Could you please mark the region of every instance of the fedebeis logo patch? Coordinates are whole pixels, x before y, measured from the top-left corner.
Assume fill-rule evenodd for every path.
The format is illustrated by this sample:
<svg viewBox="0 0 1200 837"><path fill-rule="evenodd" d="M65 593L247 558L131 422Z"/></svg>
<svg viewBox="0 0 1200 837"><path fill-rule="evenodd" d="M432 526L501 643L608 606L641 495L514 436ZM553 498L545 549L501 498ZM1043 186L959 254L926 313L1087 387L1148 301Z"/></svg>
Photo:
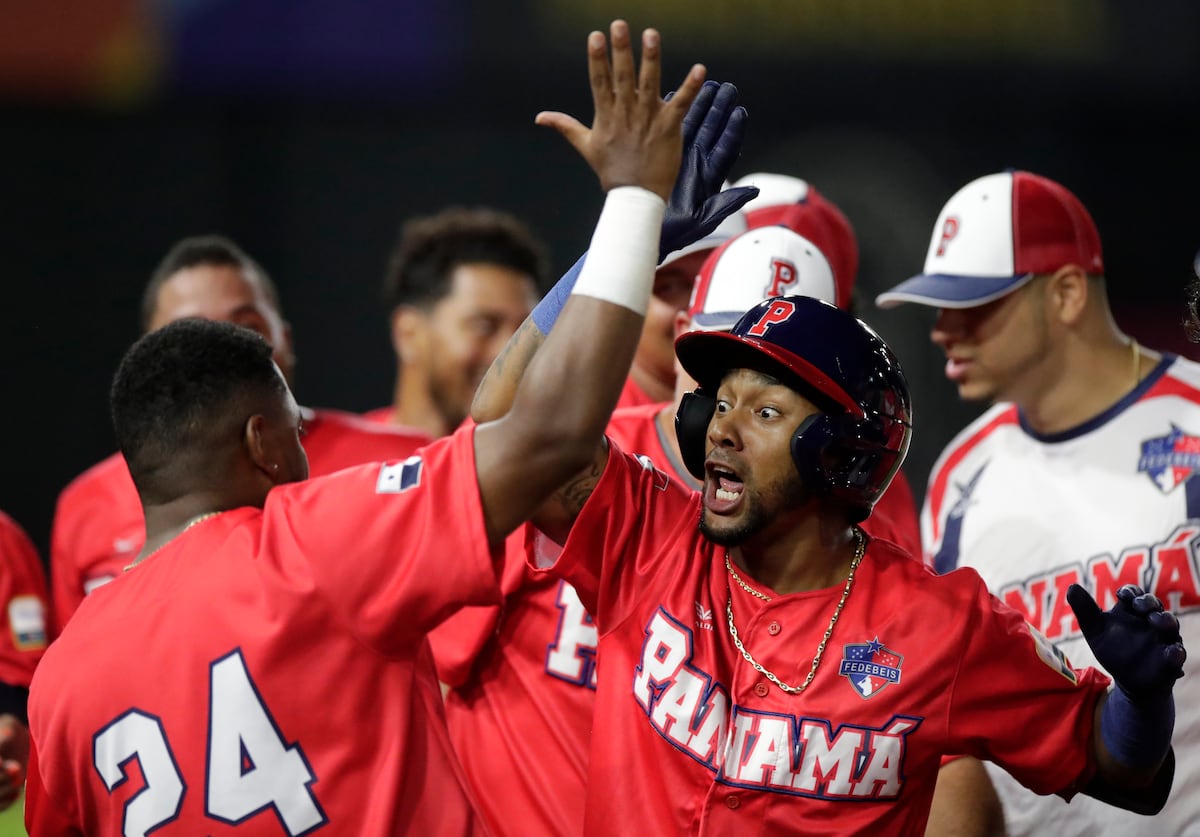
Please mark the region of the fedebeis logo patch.
<svg viewBox="0 0 1200 837"><path fill-rule="evenodd" d="M1173 424L1169 434L1142 442L1137 471L1145 472L1164 494L1170 492L1200 469L1200 436L1189 435Z"/></svg>
<svg viewBox="0 0 1200 837"><path fill-rule="evenodd" d="M843 656L839 668L839 674L847 679L856 692L865 700L873 697L889 685L900 681L903 656L886 647L876 637L868 643L848 644L843 646Z"/></svg>

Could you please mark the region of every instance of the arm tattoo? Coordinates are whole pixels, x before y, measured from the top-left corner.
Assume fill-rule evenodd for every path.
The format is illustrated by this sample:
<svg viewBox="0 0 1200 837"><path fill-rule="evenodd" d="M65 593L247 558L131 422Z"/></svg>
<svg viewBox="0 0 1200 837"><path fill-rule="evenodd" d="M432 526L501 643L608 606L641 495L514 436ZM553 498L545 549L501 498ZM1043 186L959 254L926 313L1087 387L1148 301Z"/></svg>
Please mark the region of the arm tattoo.
<svg viewBox="0 0 1200 837"><path fill-rule="evenodd" d="M476 392L472 403L471 412L474 416L484 415L494 419L508 410L519 383L532 359L546 339L531 319L526 319L506 344L487 371ZM498 401L504 406L497 406Z"/></svg>
<svg viewBox="0 0 1200 837"><path fill-rule="evenodd" d="M581 472L557 490L555 497L572 520L577 517L596 486L605 469L606 457L596 457L586 470Z"/></svg>
<svg viewBox="0 0 1200 837"><path fill-rule="evenodd" d="M517 371L519 375L523 374L536 352L545 341L545 337L531 319L527 318L506 344L494 361L489 374L503 375L506 363L510 360L515 360L518 367Z"/></svg>

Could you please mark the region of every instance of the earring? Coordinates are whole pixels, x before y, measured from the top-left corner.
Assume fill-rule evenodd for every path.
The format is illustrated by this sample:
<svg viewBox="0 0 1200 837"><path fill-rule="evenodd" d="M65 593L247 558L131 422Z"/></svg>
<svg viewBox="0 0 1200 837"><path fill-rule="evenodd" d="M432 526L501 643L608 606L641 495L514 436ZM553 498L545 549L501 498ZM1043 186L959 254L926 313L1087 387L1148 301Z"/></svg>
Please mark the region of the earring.
<svg viewBox="0 0 1200 837"><path fill-rule="evenodd" d="M279 468L279 467L278 463L272 463L272 470L273 472L277 472Z"/></svg>

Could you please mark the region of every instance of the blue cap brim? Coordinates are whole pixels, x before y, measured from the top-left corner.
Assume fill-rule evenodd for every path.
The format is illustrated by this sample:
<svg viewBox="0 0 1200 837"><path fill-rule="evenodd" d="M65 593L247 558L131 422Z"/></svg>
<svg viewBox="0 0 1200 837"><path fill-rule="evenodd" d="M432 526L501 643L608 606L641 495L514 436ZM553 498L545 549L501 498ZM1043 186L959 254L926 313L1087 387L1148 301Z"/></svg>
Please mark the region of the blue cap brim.
<svg viewBox="0 0 1200 837"><path fill-rule="evenodd" d="M943 308L957 309L975 307L998 299L1017 289L1029 281L1035 275L1031 273L1014 276L998 277L986 277L940 274L923 274L912 277L876 297L875 304L881 308L889 308L908 302Z"/></svg>
<svg viewBox="0 0 1200 837"><path fill-rule="evenodd" d="M746 312L742 312L700 312L692 315L692 322L694 326L706 331L729 331Z"/></svg>

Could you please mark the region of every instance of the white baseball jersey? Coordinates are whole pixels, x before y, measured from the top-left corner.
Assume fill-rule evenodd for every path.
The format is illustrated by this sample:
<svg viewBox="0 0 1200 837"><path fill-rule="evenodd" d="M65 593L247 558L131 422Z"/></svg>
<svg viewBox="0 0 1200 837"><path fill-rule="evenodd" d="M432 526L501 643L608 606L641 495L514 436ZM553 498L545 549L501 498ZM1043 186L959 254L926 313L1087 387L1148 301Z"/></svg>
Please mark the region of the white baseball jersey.
<svg viewBox="0 0 1200 837"><path fill-rule="evenodd" d="M996 405L954 438L933 468L922 516L922 535L926 561L943 573L961 565L976 568L996 596L1020 611L1077 666L1097 665L1064 596L1070 584L1079 582L1093 594L1101 608L1111 608L1117 588L1132 582L1157 595L1180 619L1184 643L1194 657L1200 650L1200 431L1200 365L1167 355L1136 389L1101 415L1071 430L1049 436L1038 435L1025 425L1014 404ZM1068 804L1058 797L1037 797L992 765L988 767L1001 795L1011 835L1128 835L1148 828L1157 834L1200 835L1200 689L1200 676L1193 674L1176 683L1175 693L1177 717L1173 741L1177 762L1173 789L1166 807L1154 820L1122 811L1081 795Z"/></svg>

